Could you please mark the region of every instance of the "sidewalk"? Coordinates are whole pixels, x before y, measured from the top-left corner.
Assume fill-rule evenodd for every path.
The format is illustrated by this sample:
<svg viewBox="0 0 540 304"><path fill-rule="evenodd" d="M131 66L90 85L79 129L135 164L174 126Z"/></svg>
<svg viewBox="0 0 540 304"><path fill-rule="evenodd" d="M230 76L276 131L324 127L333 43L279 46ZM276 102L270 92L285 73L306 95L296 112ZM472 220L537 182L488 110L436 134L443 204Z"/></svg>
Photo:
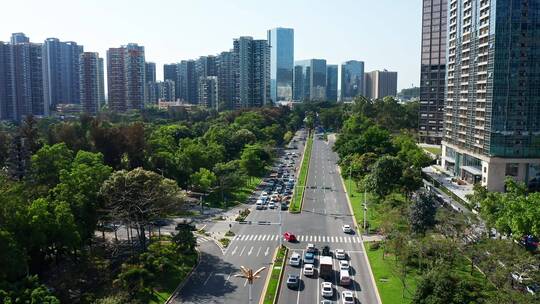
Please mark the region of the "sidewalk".
<svg viewBox="0 0 540 304"><path fill-rule="evenodd" d="M473 193L473 185L459 185L453 182L451 176L445 174L443 170L438 166L434 165L429 167L423 168L422 171L440 183L450 191L469 204L469 201L466 196Z"/></svg>

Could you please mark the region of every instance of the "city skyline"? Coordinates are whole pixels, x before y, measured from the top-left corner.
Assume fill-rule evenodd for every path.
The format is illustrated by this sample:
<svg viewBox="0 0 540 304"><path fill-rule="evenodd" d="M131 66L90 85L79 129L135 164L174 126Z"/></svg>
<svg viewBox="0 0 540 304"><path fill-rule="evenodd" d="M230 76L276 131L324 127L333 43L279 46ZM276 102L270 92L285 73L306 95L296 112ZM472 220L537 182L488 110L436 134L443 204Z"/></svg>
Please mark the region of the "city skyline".
<svg viewBox="0 0 540 304"><path fill-rule="evenodd" d="M266 39L267 30L276 27L286 27L295 29L295 59L323 58L332 64L340 64L348 60L360 60L366 62L366 71L386 69L396 71L400 74L398 89L407 88L414 84L418 87L420 54L419 44L421 37L420 27L421 3L414 5L384 0L374 4L367 1L342 1L339 6L328 4L318 4L312 8L316 13L308 19L297 14L310 3L305 0L286 4L289 8L285 11L276 10L285 4L275 3L269 8L243 1L228 3L210 2L221 15L208 15L206 9L209 3L189 3L189 10L185 1L180 3L170 2L162 3L171 9L156 11L136 0L126 13L113 15L113 11L124 11L124 1L109 3L98 1L92 4L57 1L56 5L62 7L62 12L57 12L37 1L24 1L6 4L6 10L19 11L24 10L28 17L23 20L8 15L0 21L0 38L6 41L13 32L23 32L33 41L40 42L52 37L65 41L74 41L85 46L85 51L98 52L102 58L108 48L133 42L145 46L147 60L156 63L158 80L162 80L163 64L198 58L203 55L215 55L230 48L230 40L234 37L251 36L255 39ZM124 24L132 24L131 19L150 17L144 23L146 28L138 25L127 28ZM190 26L190 22L210 16L216 20L207 24L197 23L197 27ZM396 28L403 30L404 35L393 35ZM369 5L372 14L361 8ZM399 50L401 56L393 56L394 50ZM97 24L92 16L101 15ZM402 25L402 19L414 20ZM43 12L47 12L47 19L42 19ZM28 20L45 20L48 22L37 22ZM327 22L329 18L334 19L331 25ZM85 14L76 14L82 10ZM114 9L121 6L122 10ZM380 18L383 13L386 17Z"/></svg>

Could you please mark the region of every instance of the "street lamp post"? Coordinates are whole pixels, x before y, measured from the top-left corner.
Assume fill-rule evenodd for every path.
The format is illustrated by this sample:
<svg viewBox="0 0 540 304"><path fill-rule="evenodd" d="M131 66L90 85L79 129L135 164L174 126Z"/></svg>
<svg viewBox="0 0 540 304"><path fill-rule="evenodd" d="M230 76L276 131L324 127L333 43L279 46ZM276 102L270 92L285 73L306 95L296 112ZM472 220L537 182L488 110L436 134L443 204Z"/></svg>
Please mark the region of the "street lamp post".
<svg viewBox="0 0 540 304"><path fill-rule="evenodd" d="M252 285L254 281L255 280L260 278L260 273L267 267L263 267L254 272L253 271L252 269L249 269L243 266L240 266L242 272L233 276L238 277L244 278L246 279L248 284L249 284L249 296L248 300L250 304L252 303Z"/></svg>
<svg viewBox="0 0 540 304"><path fill-rule="evenodd" d="M364 213L363 220L363 225L364 233L368 234L367 233L367 204L366 195L366 191L364 188L364 208L363 215Z"/></svg>
<svg viewBox="0 0 540 304"><path fill-rule="evenodd" d="M350 166L349 169L349 174L348 187L348 191L352 198L351 188L352 172L352 166Z"/></svg>

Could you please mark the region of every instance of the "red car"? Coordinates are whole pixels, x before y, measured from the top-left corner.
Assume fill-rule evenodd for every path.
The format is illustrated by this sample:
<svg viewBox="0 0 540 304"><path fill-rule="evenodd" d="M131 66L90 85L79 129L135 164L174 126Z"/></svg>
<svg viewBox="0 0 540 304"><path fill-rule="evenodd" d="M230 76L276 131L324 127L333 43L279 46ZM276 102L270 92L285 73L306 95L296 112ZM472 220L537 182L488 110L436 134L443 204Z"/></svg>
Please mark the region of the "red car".
<svg viewBox="0 0 540 304"><path fill-rule="evenodd" d="M297 240L295 235L289 232L285 232L284 235L284 239L290 242L296 242Z"/></svg>

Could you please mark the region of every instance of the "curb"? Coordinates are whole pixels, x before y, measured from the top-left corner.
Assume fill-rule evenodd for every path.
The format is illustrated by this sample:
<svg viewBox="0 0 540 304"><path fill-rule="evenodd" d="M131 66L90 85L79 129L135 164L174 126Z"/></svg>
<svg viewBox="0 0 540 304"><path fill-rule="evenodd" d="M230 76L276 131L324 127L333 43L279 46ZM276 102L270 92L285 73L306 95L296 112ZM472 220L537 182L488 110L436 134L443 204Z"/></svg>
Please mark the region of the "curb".
<svg viewBox="0 0 540 304"><path fill-rule="evenodd" d="M382 304L382 303L379 292L373 273L371 266L371 265L367 256L366 250L363 239L362 234L359 235L362 237L361 248L364 253L363 256L368 266L370 277L375 288L375 293L377 300L377 302ZM358 226L355 215L354 216L354 211L352 207L352 203L349 197L345 183L341 174L341 169L340 167L336 165L337 168L339 173L342 186L346 195L347 200L348 204L357 232L358 232Z"/></svg>
<svg viewBox="0 0 540 304"><path fill-rule="evenodd" d="M275 260L276 259L279 248L278 246L274 252L272 259L272 268L267 270L267 275L263 289L261 293L261 296L259 300L259 304L263 304L264 302L264 297L265 297L269 282L273 268Z"/></svg>
<svg viewBox="0 0 540 304"><path fill-rule="evenodd" d="M273 269L276 265L275 266L275 261L277 257L280 247L277 247L274 253L272 260L272 264L271 268L268 269L267 276L266 278L264 287L262 291L261 296L259 300L259 304L263 304L270 279ZM289 249L285 246L282 247L286 249L285 254L283 262L281 266L279 278L278 285L276 289L276 293L274 295L274 299L273 303L277 303L281 287L281 283L283 278L284 268L283 266L287 259Z"/></svg>
<svg viewBox="0 0 540 304"><path fill-rule="evenodd" d="M184 279L177 287L173 292L169 298L163 303L165 304L169 304L172 299L176 297L179 292L186 284L200 264L201 262L201 254L200 250L196 247L197 255L198 257L197 262L188 274Z"/></svg>

